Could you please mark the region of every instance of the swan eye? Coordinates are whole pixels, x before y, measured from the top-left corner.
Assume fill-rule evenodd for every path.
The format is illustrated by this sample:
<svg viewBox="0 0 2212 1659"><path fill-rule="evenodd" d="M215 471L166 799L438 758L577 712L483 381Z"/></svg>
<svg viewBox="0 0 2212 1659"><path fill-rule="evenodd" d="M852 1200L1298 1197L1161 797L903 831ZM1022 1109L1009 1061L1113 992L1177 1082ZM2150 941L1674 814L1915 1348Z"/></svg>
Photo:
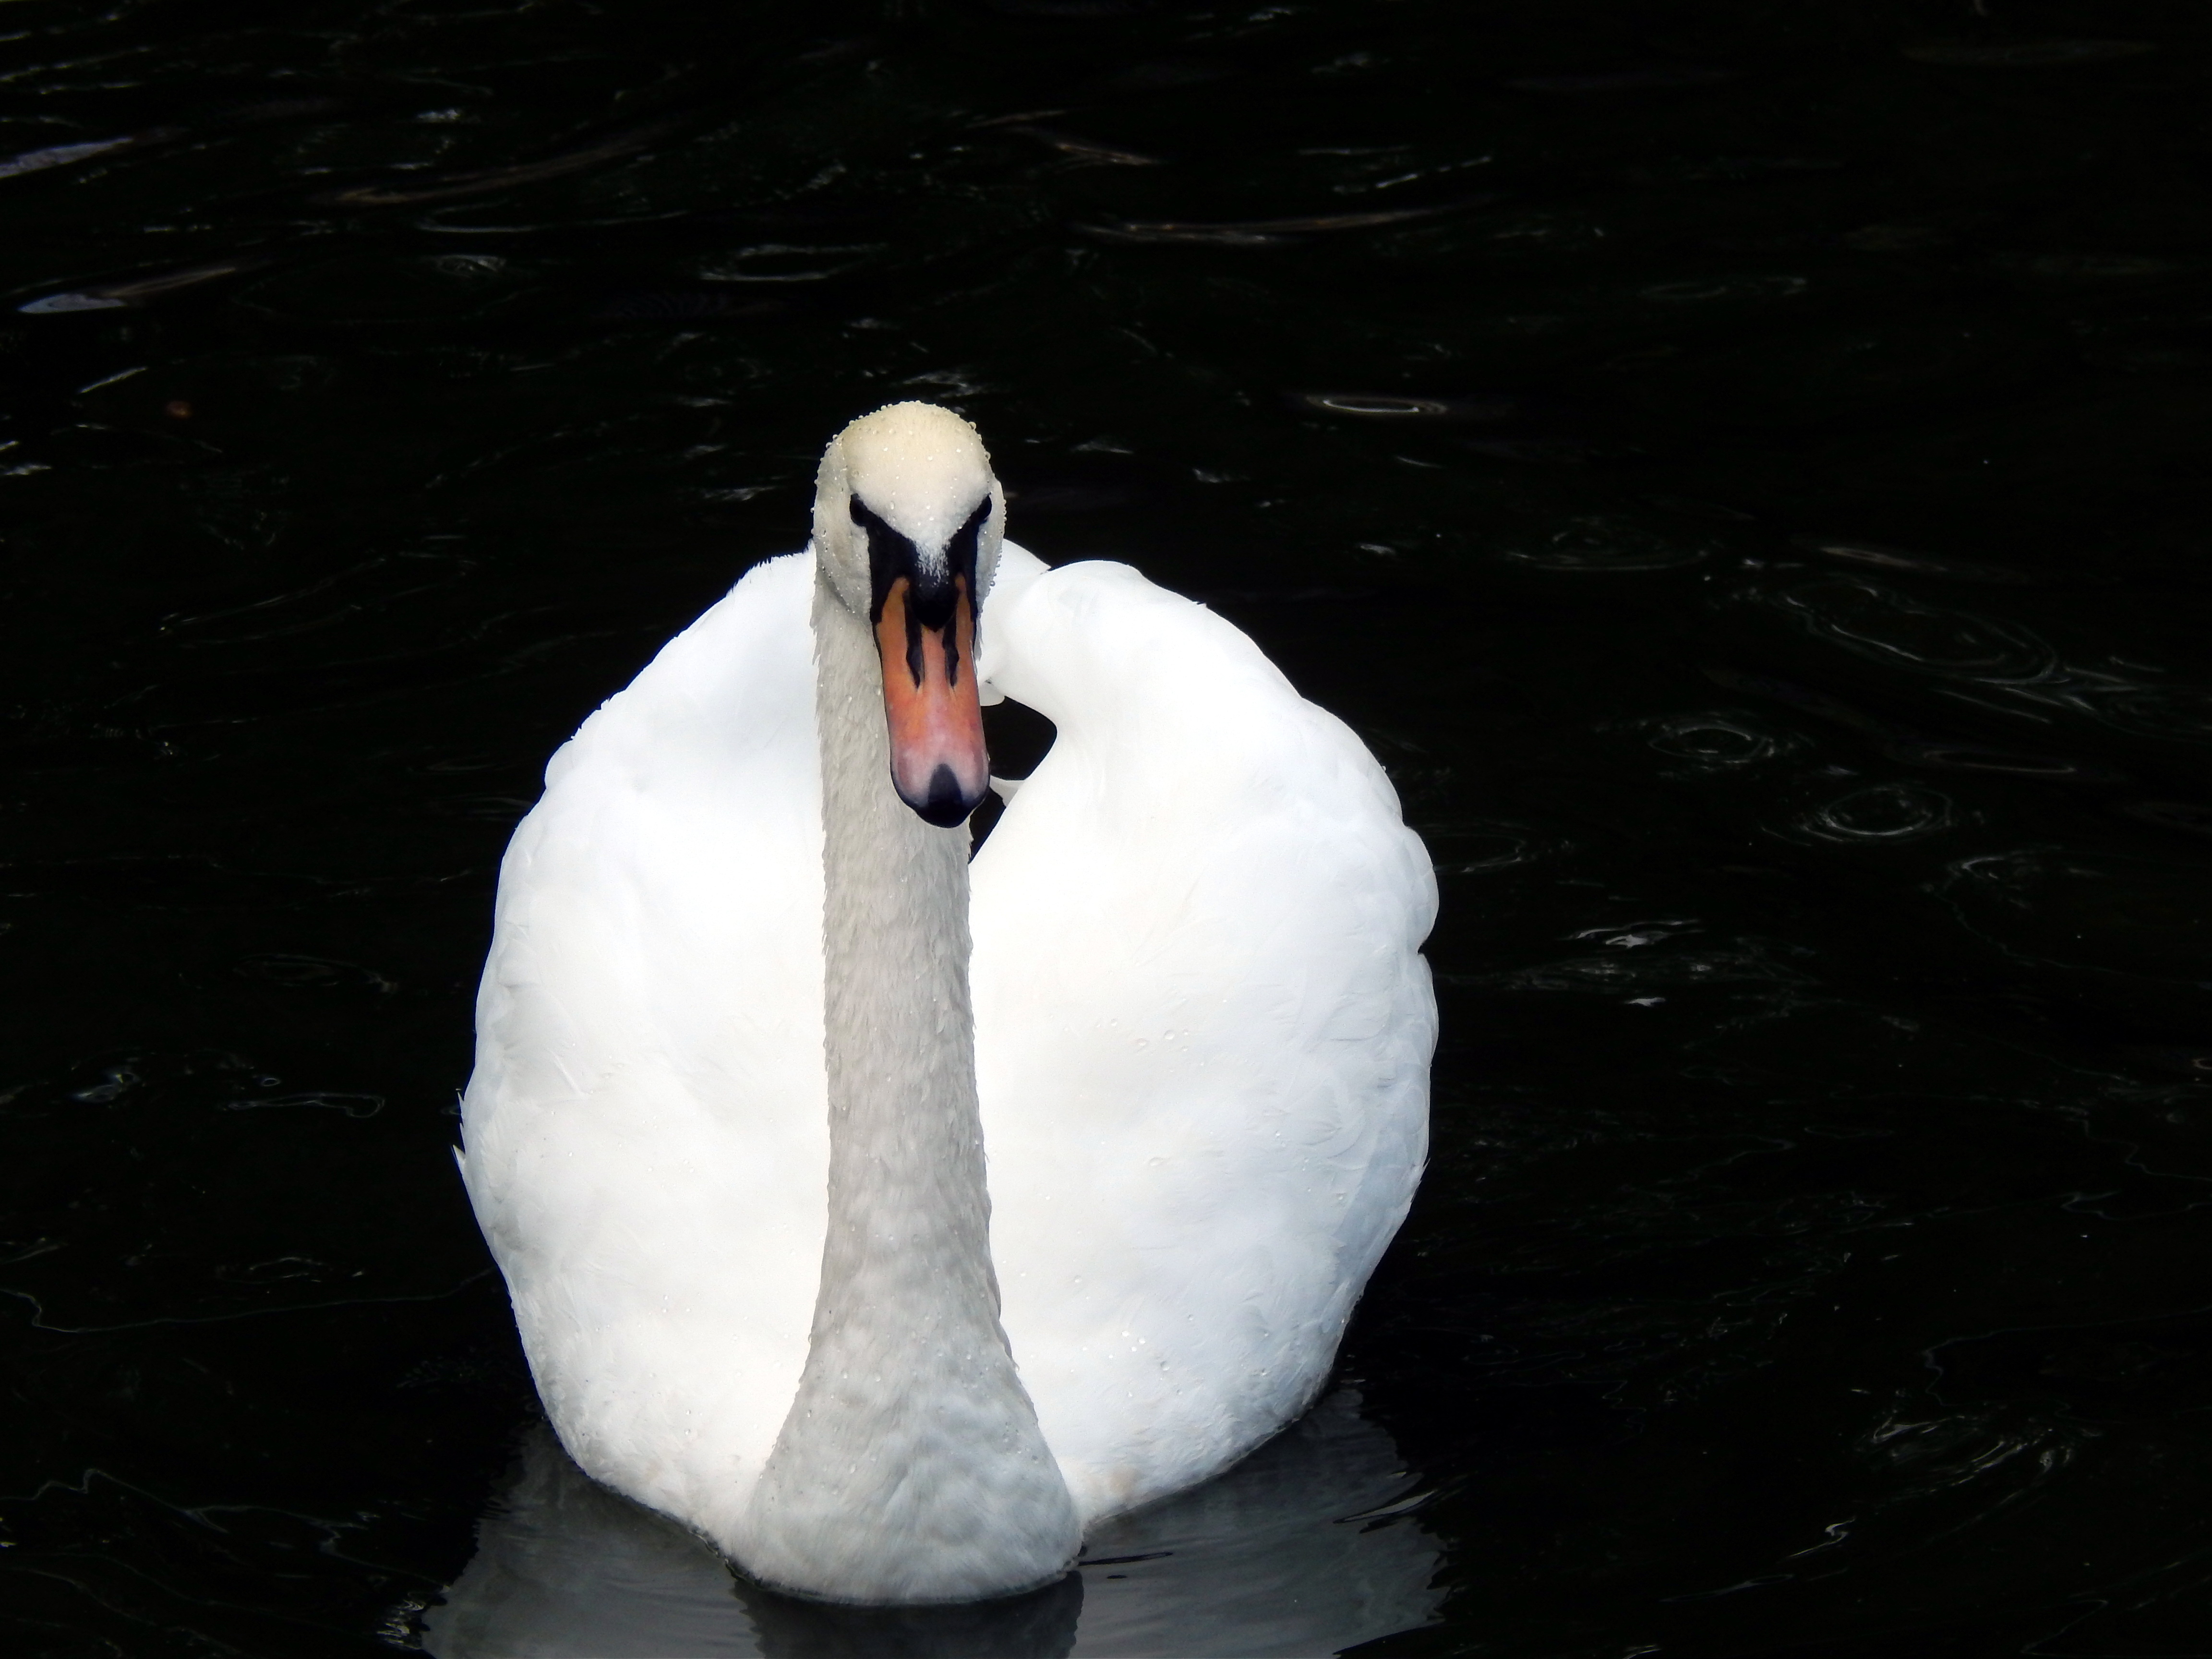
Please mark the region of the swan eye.
<svg viewBox="0 0 2212 1659"><path fill-rule="evenodd" d="M973 579L978 557L981 532L988 520L993 505L992 498L988 492L969 517L948 541L945 554L950 573L956 575L963 574Z"/></svg>

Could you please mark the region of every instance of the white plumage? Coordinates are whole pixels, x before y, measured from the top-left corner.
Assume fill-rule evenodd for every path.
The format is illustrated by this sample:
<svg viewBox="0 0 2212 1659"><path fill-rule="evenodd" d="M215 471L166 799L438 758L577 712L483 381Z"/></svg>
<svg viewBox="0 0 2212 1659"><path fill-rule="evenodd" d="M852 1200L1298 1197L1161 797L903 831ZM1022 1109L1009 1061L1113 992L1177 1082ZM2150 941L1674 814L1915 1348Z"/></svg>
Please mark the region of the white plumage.
<svg viewBox="0 0 2212 1659"><path fill-rule="evenodd" d="M1054 720L1059 736L971 867L975 1060L1005 1340L1083 1524L1206 1479L1301 1412L1322 1382L1352 1306L1407 1209L1424 1158L1434 1003L1419 947L1434 919L1434 877L1381 769L1343 723L1305 702L1234 626L1116 563L1046 567L1004 544L980 615L982 681ZM547 768L545 793L508 848L478 1007L478 1061L465 1101L464 1177L510 1292L540 1395L564 1445L594 1478L698 1529L743 1565L765 1551L754 1492L798 1393L822 1280L830 1145L824 1066L823 792L810 604L819 604L813 550L759 565L590 719ZM944 1599L866 1582L854 1600Z"/></svg>

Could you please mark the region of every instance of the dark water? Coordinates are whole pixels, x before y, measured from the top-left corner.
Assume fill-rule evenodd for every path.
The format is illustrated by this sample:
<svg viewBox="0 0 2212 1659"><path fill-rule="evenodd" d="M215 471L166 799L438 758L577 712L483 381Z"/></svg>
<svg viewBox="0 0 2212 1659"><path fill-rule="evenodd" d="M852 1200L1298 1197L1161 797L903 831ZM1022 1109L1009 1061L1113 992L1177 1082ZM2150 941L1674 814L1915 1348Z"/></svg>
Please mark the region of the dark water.
<svg viewBox="0 0 2212 1659"><path fill-rule="evenodd" d="M2212 434L2212 17L2176 3L1267 3L1214 8L1097 0L800 6L0 3L0 521L5 521L4 1074L0 1074L0 1643L21 1655L313 1655L465 1643L469 1584L552 1642L627 1593L733 1621L681 1651L988 1654L1314 1651L1376 1635L1378 1655L2176 1655L2212 1652L2212 804L2206 439ZM750 562L800 539L819 446L855 412L918 395L978 420L1013 491L1013 534L1048 559L1122 556L1231 616L1386 759L1442 873L1435 1160L1415 1214L1361 1310L1328 1418L1240 1487L1163 1519L1046 1601L894 1630L755 1602L547 1461L507 1316L447 1157L497 855L551 748ZM583 1564L635 1579L560 1609Z"/></svg>

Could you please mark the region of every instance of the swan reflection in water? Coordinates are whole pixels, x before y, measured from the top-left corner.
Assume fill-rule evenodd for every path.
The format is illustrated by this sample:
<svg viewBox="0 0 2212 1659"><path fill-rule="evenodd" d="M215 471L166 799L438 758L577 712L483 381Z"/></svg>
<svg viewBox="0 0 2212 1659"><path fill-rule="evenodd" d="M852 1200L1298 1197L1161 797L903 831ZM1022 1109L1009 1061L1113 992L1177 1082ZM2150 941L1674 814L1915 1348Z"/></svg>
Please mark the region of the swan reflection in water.
<svg viewBox="0 0 2212 1659"><path fill-rule="evenodd" d="M1358 1392L1345 1387L1218 1480L1092 1529L1078 1572L1031 1595L957 1607L856 1608L799 1601L767 1592L739 1577L690 1532L592 1483L568 1460L542 1421L528 1432L517 1477L482 1522L477 1555L424 1620L424 1647L440 1659L1020 1659L1322 1656L1432 1621L1439 1601L1437 1546L1417 1520L1417 1487L1385 1431L1360 1415Z"/></svg>

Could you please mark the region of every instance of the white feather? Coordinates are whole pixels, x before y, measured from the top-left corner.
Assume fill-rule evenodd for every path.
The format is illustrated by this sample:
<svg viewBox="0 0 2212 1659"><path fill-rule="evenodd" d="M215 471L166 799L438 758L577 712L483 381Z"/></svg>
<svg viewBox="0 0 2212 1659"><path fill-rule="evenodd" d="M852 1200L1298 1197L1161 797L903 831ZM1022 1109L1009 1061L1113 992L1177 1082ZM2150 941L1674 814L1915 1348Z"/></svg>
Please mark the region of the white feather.
<svg viewBox="0 0 2212 1659"><path fill-rule="evenodd" d="M1060 737L1009 806L972 868L976 1061L1005 1331L1047 1442L1085 1522L1207 1478L1302 1411L1324 1378L1352 1304L1407 1209L1424 1159L1434 1004L1419 947L1435 915L1435 881L1381 769L1342 722L1310 705L1232 625L1116 564L1046 568L1007 544L983 611L981 670L989 686L1052 717ZM563 1443L588 1474L741 1554L745 1513L805 1367L826 1224L821 789L809 616L814 562L806 553L758 566L587 721L547 768L547 789L508 848L478 1006L478 1064L465 1098L464 1177L512 1297L539 1393Z"/></svg>

